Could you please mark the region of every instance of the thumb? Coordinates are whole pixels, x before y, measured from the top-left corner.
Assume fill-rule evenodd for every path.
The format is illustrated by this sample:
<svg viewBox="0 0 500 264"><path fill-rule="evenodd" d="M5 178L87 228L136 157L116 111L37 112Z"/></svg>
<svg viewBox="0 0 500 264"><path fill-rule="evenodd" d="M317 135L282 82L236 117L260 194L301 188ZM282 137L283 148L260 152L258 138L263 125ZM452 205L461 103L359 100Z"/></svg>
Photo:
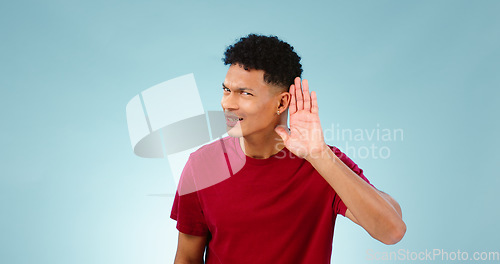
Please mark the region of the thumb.
<svg viewBox="0 0 500 264"><path fill-rule="evenodd" d="M288 140L289 136L288 129L283 125L278 125L275 129L275 131L283 140L285 142Z"/></svg>

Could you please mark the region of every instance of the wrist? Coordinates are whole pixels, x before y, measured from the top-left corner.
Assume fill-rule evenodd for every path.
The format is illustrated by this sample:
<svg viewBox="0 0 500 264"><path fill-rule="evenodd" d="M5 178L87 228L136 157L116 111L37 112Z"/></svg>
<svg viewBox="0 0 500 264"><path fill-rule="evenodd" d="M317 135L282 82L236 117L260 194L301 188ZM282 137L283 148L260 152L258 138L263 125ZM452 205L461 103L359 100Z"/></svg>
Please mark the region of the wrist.
<svg viewBox="0 0 500 264"><path fill-rule="evenodd" d="M313 148L309 154L304 158L314 166L317 163L321 163L325 161L326 160L331 160L335 155L329 146L324 143L321 147L315 148Z"/></svg>

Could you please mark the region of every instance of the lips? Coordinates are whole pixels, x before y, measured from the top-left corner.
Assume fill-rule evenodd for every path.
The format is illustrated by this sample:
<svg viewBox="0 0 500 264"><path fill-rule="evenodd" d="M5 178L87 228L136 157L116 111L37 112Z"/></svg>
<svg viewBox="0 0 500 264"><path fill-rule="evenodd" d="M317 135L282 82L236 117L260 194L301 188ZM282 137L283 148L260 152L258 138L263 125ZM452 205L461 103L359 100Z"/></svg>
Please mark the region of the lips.
<svg viewBox="0 0 500 264"><path fill-rule="evenodd" d="M225 114L226 122L227 126L232 127L236 125L239 122L243 120L243 118L236 116L238 115L230 114Z"/></svg>

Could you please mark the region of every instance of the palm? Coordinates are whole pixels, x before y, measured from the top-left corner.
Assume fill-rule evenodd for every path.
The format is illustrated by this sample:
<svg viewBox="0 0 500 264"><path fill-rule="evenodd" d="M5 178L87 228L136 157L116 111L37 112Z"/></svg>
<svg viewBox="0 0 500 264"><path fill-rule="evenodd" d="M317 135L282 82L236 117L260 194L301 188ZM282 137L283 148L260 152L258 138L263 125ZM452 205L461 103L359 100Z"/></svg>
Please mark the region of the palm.
<svg viewBox="0 0 500 264"><path fill-rule="evenodd" d="M315 91L310 94L307 80L303 80L303 85L300 84L300 78L295 78L295 84L290 87L291 99L289 110L290 116L290 133L288 133L282 128L277 128L276 132L282 137L284 144L291 152L300 157L305 158L313 154L322 150L325 145L318 112L318 108L316 95Z"/></svg>

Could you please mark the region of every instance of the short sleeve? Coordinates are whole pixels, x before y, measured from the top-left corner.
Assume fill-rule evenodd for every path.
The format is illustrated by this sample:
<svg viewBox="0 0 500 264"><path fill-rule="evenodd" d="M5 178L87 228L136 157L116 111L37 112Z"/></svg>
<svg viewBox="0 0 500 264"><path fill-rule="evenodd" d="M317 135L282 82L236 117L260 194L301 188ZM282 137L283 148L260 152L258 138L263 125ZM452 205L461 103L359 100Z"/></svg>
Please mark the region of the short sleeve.
<svg viewBox="0 0 500 264"><path fill-rule="evenodd" d="M330 147L337 157L347 166L355 173L365 181L373 187L375 188L364 175L362 169L357 166L357 164L352 161L347 155L342 152L337 148L332 146L330 146ZM334 213L343 215L344 217L346 212L347 208L346 206L337 193L335 193L333 204Z"/></svg>
<svg viewBox="0 0 500 264"><path fill-rule="evenodd" d="M193 178L191 174L192 170L190 166L192 161L190 157L182 173L178 188L176 192L171 212L170 218L177 221L176 227L180 232L191 235L203 236L208 234L208 229L204 215L202 210L197 191L186 192L187 188L182 186L191 183Z"/></svg>

